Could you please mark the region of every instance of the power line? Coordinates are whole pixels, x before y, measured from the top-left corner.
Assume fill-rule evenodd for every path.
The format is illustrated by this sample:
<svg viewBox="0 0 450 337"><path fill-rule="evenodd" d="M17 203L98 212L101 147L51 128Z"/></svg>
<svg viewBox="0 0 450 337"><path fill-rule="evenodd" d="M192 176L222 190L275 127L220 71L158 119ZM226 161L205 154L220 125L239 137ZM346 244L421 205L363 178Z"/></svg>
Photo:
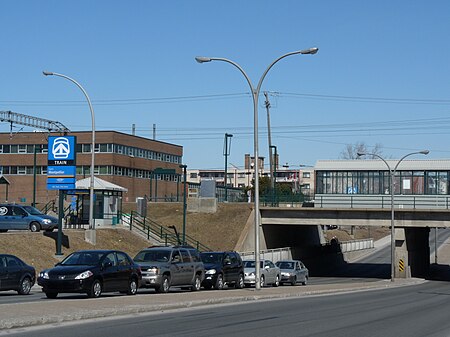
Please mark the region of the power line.
<svg viewBox="0 0 450 337"><path fill-rule="evenodd" d="M413 98L379 97L363 96L341 95L332 95L303 93L281 92L268 92L275 97L288 97L305 99L343 101L369 103L399 104L428 105L450 105L450 99L435 99ZM250 92L243 92L239 93L231 93L204 95L182 96L147 98L102 99L92 100L92 103L98 105L124 105L147 104L176 103L180 102L214 100L233 99L247 97L251 97ZM84 105L86 101L78 100L63 100L59 101L37 100L2 100L0 103L8 104L23 105L58 106L65 106Z"/></svg>

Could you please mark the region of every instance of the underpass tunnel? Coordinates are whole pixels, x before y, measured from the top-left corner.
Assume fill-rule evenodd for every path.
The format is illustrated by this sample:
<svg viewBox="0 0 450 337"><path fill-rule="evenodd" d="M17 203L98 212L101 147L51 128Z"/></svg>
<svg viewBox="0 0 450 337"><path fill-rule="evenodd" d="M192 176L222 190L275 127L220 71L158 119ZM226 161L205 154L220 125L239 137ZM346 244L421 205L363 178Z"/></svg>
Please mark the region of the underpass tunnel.
<svg viewBox="0 0 450 337"><path fill-rule="evenodd" d="M268 249L272 249L290 247L291 249L292 258L302 260L308 267L311 276L326 274L329 269L334 268L345 263L342 254L336 250L337 248L330 245L324 245L324 241L322 229L320 225L278 225L264 224L262 227L262 238L264 241L264 246Z"/></svg>

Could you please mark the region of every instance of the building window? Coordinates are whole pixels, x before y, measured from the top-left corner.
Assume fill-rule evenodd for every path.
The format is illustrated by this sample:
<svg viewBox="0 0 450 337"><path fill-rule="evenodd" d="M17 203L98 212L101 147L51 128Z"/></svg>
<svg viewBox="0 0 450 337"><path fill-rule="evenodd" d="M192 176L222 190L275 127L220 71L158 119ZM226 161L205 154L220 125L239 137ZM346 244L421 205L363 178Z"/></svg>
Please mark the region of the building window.
<svg viewBox="0 0 450 337"><path fill-rule="evenodd" d="M303 178L310 178L310 174L312 173L309 172L303 172L302 175Z"/></svg>

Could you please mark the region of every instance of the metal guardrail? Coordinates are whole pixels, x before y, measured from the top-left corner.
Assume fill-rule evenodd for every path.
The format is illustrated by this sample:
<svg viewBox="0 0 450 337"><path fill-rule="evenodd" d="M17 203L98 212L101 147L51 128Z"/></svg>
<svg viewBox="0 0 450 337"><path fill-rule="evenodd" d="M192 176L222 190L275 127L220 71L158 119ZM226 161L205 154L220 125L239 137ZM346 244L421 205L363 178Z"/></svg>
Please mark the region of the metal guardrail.
<svg viewBox="0 0 450 337"><path fill-rule="evenodd" d="M134 230L139 232L149 240L152 238L157 241L166 246L171 245L177 245L181 244L180 239L175 233L166 227L161 225L154 221L148 218L143 216L137 212L133 211L130 213L121 213L120 216L122 222L130 227L130 230ZM191 246L195 248L200 251L211 251L211 249L197 240L188 235L185 235L186 244Z"/></svg>
<svg viewBox="0 0 450 337"><path fill-rule="evenodd" d="M292 259L291 247L285 247L281 248L271 249L265 250L261 250L260 253L260 259L265 259L270 260L275 263L276 262L282 260L288 260ZM239 252L243 260L254 260L255 256L254 251L249 251L245 252Z"/></svg>
<svg viewBox="0 0 450 337"><path fill-rule="evenodd" d="M340 242L340 244L341 252L344 253L361 250L370 249L374 248L374 242L372 238L367 239L355 240Z"/></svg>

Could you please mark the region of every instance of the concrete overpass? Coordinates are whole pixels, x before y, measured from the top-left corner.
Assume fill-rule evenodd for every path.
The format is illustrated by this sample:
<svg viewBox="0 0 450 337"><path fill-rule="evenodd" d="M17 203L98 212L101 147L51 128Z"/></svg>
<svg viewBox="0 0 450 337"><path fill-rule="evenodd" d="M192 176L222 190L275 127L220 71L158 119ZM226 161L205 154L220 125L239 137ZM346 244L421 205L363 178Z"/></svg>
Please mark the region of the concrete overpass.
<svg viewBox="0 0 450 337"><path fill-rule="evenodd" d="M320 249L325 242L322 231L322 226L356 226L391 227L391 209L313 208L277 208L261 207L260 212L261 217L260 240L260 249L269 249L283 247L293 247L293 255L304 260L328 253ZM401 278L416 277L423 277L428 274L430 265L429 257L430 253L429 242L429 234L430 228L450 228L450 210L426 209L399 209L395 208L395 259L396 263L395 270L395 277ZM254 249L254 218L253 213L249 218L236 247L240 251L249 251Z"/></svg>

